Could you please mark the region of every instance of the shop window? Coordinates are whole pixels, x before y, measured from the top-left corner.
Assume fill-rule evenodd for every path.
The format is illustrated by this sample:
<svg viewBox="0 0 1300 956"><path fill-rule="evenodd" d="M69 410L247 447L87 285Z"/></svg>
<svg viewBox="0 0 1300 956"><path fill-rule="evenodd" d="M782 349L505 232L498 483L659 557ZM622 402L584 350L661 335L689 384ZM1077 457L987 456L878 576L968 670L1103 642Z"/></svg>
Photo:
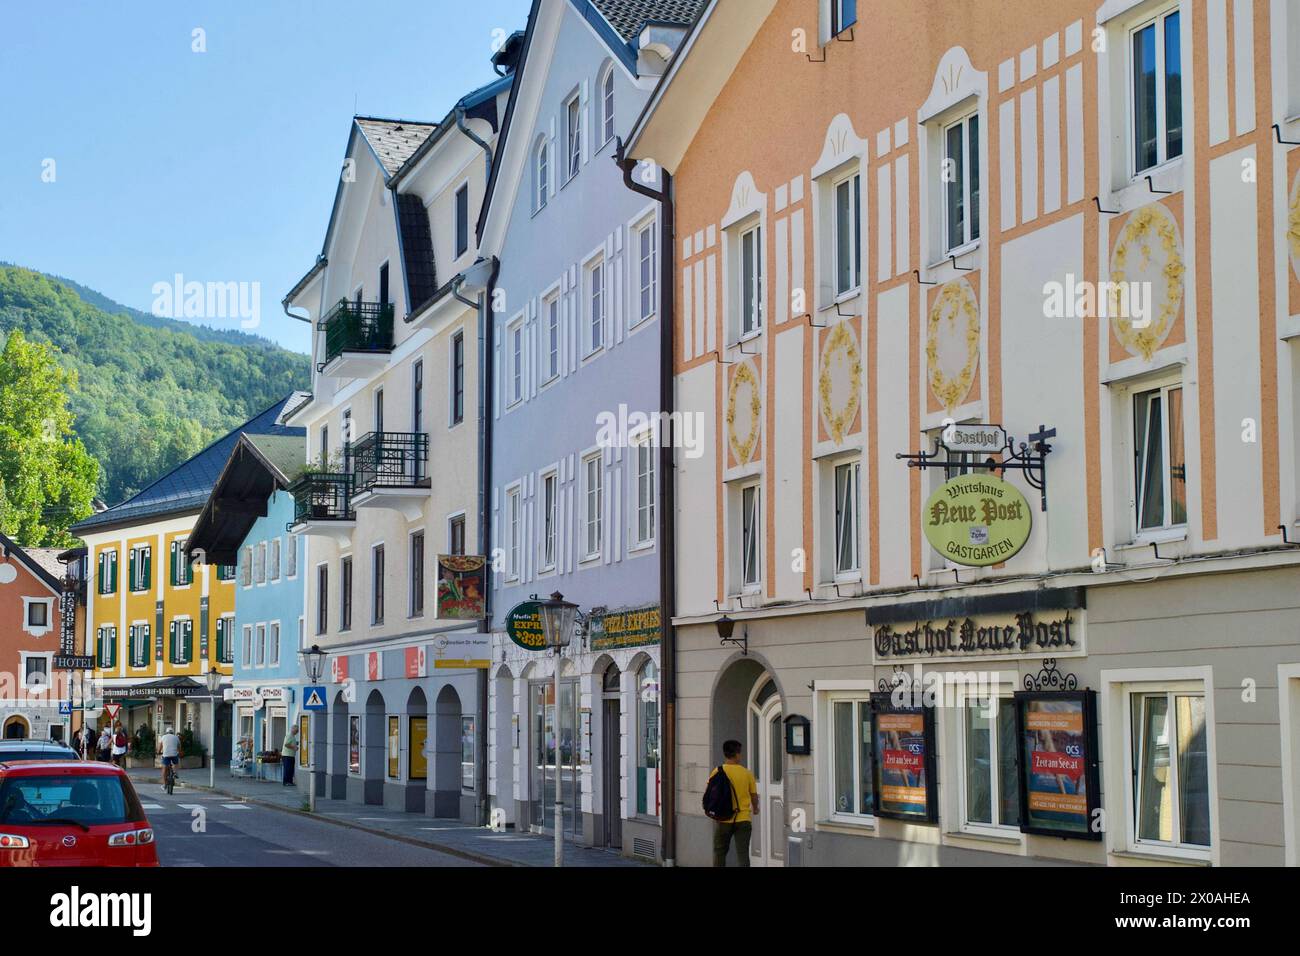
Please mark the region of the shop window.
<svg viewBox="0 0 1300 956"><path fill-rule="evenodd" d="M1133 172L1137 175L1182 155L1182 75L1180 14L1177 8L1168 9L1138 25L1129 32L1130 84L1130 136L1132 148Z"/></svg>
<svg viewBox="0 0 1300 956"><path fill-rule="evenodd" d="M1130 726L1129 755L1133 782L1131 826L1135 844L1153 843L1172 848L1208 849L1211 844L1211 831L1206 709L1204 693L1172 690L1137 691L1129 695Z"/></svg>
<svg viewBox="0 0 1300 956"><path fill-rule="evenodd" d="M637 785L637 813L655 815L657 811L658 771L660 755L659 671L653 661L647 661L637 673L638 776Z"/></svg>
<svg viewBox="0 0 1300 956"><path fill-rule="evenodd" d="M874 810L874 766L870 699L865 697L834 698L830 701L832 732L829 775L830 787L830 809L832 817L853 821L872 817Z"/></svg>
<svg viewBox="0 0 1300 956"><path fill-rule="evenodd" d="M1134 461L1134 499L1136 528L1139 534L1187 524L1186 471L1184 436L1183 393L1181 382L1146 390L1135 391L1132 396L1132 417Z"/></svg>
<svg viewBox="0 0 1300 956"><path fill-rule="evenodd" d="M584 561L600 557L603 540L603 483L602 460L600 452L583 459L584 532L583 536L584 552Z"/></svg>
<svg viewBox="0 0 1300 956"><path fill-rule="evenodd" d="M976 111L945 127L943 133L943 184L946 251L951 252L980 238L980 124L979 115Z"/></svg>
<svg viewBox="0 0 1300 956"><path fill-rule="evenodd" d="M1017 765L1017 744L1015 710L1011 700L997 697L971 698L964 699L961 709L961 756L963 764L962 799L964 826L968 828L1018 828L1020 821L1019 805L1020 793Z"/></svg>

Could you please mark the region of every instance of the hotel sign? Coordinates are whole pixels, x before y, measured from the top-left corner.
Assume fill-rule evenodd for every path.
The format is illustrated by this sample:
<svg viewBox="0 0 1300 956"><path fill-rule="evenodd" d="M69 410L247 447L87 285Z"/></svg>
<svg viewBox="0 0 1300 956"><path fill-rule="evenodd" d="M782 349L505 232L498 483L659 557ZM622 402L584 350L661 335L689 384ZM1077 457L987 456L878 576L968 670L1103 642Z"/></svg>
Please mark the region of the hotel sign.
<svg viewBox="0 0 1300 956"><path fill-rule="evenodd" d="M989 566L1006 561L1019 552L1028 540L1032 526L1029 507L1023 495L1011 484L990 474L975 473L960 476L943 484L929 497L923 513L924 533L931 546L950 561L967 566Z"/></svg>
<svg viewBox="0 0 1300 956"><path fill-rule="evenodd" d="M1012 658L1025 657L1062 657L1081 656L1085 653L1083 622L1076 611L1063 610L1034 613L1028 611L1003 615L918 621L910 624L881 623L872 630L875 662Z"/></svg>

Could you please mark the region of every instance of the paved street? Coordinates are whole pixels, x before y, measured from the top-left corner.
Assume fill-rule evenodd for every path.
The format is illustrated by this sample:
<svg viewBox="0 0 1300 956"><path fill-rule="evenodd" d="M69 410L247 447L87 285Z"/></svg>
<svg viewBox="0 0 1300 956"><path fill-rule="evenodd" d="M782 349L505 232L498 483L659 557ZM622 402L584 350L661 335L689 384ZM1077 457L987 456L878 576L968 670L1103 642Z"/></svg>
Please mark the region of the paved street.
<svg viewBox="0 0 1300 956"><path fill-rule="evenodd" d="M480 865L468 860L423 847L216 794L179 789L169 798L160 785L136 781L136 788L156 834L159 859L163 866L301 867L310 866L460 867Z"/></svg>

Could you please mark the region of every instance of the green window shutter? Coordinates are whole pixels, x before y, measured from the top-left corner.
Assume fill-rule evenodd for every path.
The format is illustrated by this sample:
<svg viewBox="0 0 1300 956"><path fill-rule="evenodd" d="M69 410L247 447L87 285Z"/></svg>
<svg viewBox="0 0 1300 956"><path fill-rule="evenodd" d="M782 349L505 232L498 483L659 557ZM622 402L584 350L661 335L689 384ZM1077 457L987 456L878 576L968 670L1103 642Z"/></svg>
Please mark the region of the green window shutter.
<svg viewBox="0 0 1300 956"><path fill-rule="evenodd" d="M118 662L117 655L118 650L117 643L116 629L111 629L110 658L110 667L116 667Z"/></svg>
<svg viewBox="0 0 1300 956"><path fill-rule="evenodd" d="M147 590L152 587L151 568L151 548L145 548L143 552L144 565L143 568L143 579L144 589Z"/></svg>
<svg viewBox="0 0 1300 956"><path fill-rule="evenodd" d="M102 667L105 663L104 652L104 636L103 627L96 630L96 663Z"/></svg>
<svg viewBox="0 0 1300 956"><path fill-rule="evenodd" d="M180 582L178 576L178 558L177 554L178 546L178 542L174 541L170 544L169 559L169 568L170 582L172 586L177 586Z"/></svg>
<svg viewBox="0 0 1300 956"><path fill-rule="evenodd" d="M129 586L134 591L137 581L137 550L133 548L130 552L129 563Z"/></svg>
<svg viewBox="0 0 1300 956"><path fill-rule="evenodd" d="M224 626L225 622L223 618L219 618L216 623L216 660L219 662L224 659Z"/></svg>
<svg viewBox="0 0 1300 956"><path fill-rule="evenodd" d="M177 655L178 644L177 643L177 622L172 621L169 626L169 642L170 646L169 655L169 659L174 663L178 662Z"/></svg>
<svg viewBox="0 0 1300 956"><path fill-rule="evenodd" d="M97 593L104 594L106 554L102 552L98 555L97 562Z"/></svg>
<svg viewBox="0 0 1300 956"><path fill-rule="evenodd" d="M184 654L184 663L190 663L193 659L193 621L185 621L184 644L183 650Z"/></svg>
<svg viewBox="0 0 1300 956"><path fill-rule="evenodd" d="M118 552L115 550L109 553L109 564L110 580L109 593L116 593L118 588Z"/></svg>

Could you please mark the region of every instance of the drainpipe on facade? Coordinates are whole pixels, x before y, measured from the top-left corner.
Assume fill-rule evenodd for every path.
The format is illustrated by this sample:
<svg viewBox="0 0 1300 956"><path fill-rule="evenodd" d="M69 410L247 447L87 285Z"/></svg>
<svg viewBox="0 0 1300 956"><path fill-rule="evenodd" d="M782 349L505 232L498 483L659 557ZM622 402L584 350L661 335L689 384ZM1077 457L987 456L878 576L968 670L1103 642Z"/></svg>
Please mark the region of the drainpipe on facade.
<svg viewBox="0 0 1300 956"><path fill-rule="evenodd" d="M484 591L485 617L479 624L479 632L491 634L493 609L491 601L490 520L490 485L492 473L491 439L493 410L490 403L493 386L491 352L494 346L494 322L492 303L500 266L500 260L493 256L491 272L480 302L475 304L478 311L479 419L479 449L480 479L478 483L478 501L479 553L488 559L486 586ZM487 753L489 668L479 672L479 721L482 750L478 771L480 825L489 825L487 785L488 781ZM458 286L453 286L453 293L459 299ZM489 662L491 651L489 637Z"/></svg>
<svg viewBox="0 0 1300 956"><path fill-rule="evenodd" d="M481 148L484 152L486 160L486 172L488 181L490 181L493 161L493 155L492 146L474 133L465 123L466 112L463 105L458 105L455 110L457 128L467 137Z"/></svg>
<svg viewBox="0 0 1300 956"><path fill-rule="evenodd" d="M638 163L625 157L623 140L619 138L613 159L622 171L626 187L659 203L660 213L659 263L660 315L660 406L669 431L667 437L660 433L658 472L660 476L660 497L657 521L661 616L662 728L661 767L661 802L663 833L662 853L665 867L675 866L676 825L675 812L676 778L676 664L675 631L672 622L675 612L675 466L671 418L675 407L673 366L675 306L674 264L675 230L671 175L661 168L662 189L656 190L632 178Z"/></svg>

